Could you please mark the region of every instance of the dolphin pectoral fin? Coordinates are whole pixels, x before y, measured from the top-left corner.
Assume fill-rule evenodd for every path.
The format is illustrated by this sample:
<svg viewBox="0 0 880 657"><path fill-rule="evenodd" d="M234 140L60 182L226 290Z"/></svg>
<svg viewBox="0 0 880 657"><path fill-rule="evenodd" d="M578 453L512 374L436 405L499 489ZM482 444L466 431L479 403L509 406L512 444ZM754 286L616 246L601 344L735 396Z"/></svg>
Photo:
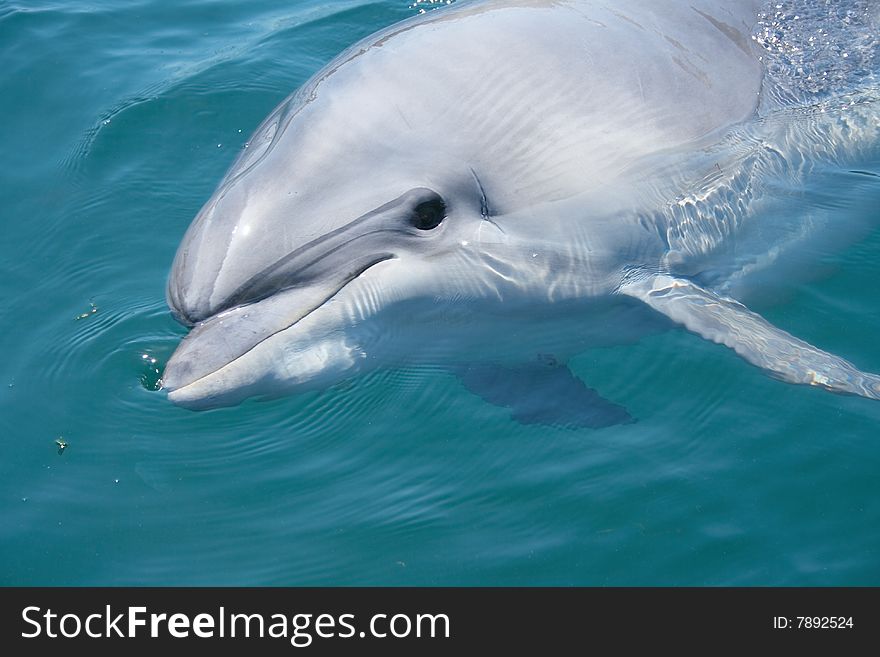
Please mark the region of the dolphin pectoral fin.
<svg viewBox="0 0 880 657"><path fill-rule="evenodd" d="M774 326L735 300L719 296L687 280L659 275L623 285L618 292L640 299L652 308L705 339L724 345L732 349L748 362L787 382L821 387L834 392L852 394L880 401L880 376L860 371L848 361L823 351Z"/></svg>
<svg viewBox="0 0 880 657"><path fill-rule="evenodd" d="M598 428L633 422L632 418L624 408L603 398L595 391L588 387L565 366L557 363L551 356L541 356L535 361L514 367L483 363L459 367L456 371L466 388L489 403L511 409L511 416L522 424L540 424L573 428Z"/></svg>

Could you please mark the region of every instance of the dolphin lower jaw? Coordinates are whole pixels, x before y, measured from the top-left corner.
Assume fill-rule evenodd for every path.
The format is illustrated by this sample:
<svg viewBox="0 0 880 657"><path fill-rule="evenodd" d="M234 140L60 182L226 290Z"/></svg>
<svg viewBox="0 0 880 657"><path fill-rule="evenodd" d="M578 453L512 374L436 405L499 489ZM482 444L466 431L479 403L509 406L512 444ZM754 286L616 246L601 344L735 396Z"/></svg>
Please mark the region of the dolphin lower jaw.
<svg viewBox="0 0 880 657"><path fill-rule="evenodd" d="M335 381L341 373L353 371L364 356L360 349L341 340L337 336L327 335L320 339L305 335L292 339L284 334L296 327L275 334L221 368L180 387L168 390L168 398L172 403L194 410L208 409L237 404L247 398L258 395L276 395L293 388L301 390L316 388Z"/></svg>
<svg viewBox="0 0 880 657"><path fill-rule="evenodd" d="M316 284L282 290L260 301L231 308L199 322L184 339L169 361L162 376L162 388L168 391L171 402L203 407L223 393L231 392L235 398L227 404L256 393L248 391L267 377L288 380L295 385L298 379L311 379L319 370L312 371L308 363L314 361L323 367L334 358L353 362L354 357L342 351L330 357L331 348L322 344L321 332L314 326L304 327L302 339L286 341L295 346L287 346L283 335L295 327L310 323L316 311L326 306L352 282L374 266L395 257L388 254L379 254L335 286ZM260 349L268 341L279 344L286 354L283 362L260 356L264 352L271 355L271 350ZM296 344L305 345L297 351Z"/></svg>

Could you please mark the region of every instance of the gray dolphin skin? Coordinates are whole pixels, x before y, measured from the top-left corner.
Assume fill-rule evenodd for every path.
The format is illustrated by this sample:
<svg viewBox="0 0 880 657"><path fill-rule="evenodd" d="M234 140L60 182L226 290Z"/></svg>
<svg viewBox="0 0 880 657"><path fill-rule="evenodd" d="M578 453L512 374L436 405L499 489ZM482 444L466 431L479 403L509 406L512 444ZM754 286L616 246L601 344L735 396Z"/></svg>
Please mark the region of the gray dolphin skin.
<svg viewBox="0 0 880 657"><path fill-rule="evenodd" d="M856 235L870 205L880 201L880 91L876 69L847 76L856 59L838 51L829 77L782 66L761 3L744 0L464 0L382 30L345 51L281 104L261 125L187 231L173 264L166 295L174 316L192 329L167 364L162 380L171 402L195 409L233 404L253 395L267 396L327 386L371 369L426 365L459 373L466 387L528 421L545 421L518 404L529 388L508 381L519 372L544 372L533 379L578 390L571 398L606 410L584 414L583 425L602 426L631 420L623 408L606 401L562 370L566 359L591 347L626 343L676 325L724 346L778 379L880 400L880 379L775 327L737 301L788 270L812 241ZM836 205L812 198L805 189L850 179L852 196ZM879 3L853 0L865 39L877 34ZM824 2L803 1L798 19L808 20Z"/></svg>

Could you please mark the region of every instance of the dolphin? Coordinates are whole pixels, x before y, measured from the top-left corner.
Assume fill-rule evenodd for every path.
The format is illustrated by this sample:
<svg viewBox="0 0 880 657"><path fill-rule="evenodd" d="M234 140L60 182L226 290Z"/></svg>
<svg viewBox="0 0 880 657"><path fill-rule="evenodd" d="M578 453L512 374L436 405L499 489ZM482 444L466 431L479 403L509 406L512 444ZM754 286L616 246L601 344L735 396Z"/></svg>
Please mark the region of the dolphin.
<svg viewBox="0 0 880 657"><path fill-rule="evenodd" d="M774 25L757 1L734 0L473 0L430 11L382 30L347 49L277 107L259 127L184 235L167 282L167 300L174 317L191 328L165 367L162 380L171 402L195 409L235 404L246 398L324 387L372 369L417 365L446 367L459 374L467 388L524 421L553 423L544 408L529 412L529 386L510 381L547 382L556 398L591 407L575 424L597 427L632 420L625 410L568 374L565 360L591 347L630 342L651 331L677 326L734 350L742 359L785 381L880 400L880 378L775 327L739 301L769 271L817 235L845 233L833 207L804 199L806 187L849 170L859 174L850 214L880 199L880 94L873 69L852 83L843 73L820 89L774 55ZM877 11L866 1L864 35L877 28Z"/></svg>

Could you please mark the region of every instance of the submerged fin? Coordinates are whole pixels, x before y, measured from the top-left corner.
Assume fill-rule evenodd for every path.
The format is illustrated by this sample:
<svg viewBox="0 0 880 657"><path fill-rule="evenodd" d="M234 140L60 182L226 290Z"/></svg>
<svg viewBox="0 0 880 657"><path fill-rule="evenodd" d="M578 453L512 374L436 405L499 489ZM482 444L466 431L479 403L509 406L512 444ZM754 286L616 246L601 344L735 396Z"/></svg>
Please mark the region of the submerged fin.
<svg viewBox="0 0 880 657"><path fill-rule="evenodd" d="M880 376L863 372L845 360L821 350L775 327L737 301L717 295L689 281L664 275L659 275L624 285L619 292L640 299L652 308L705 339L724 345L732 349L748 362L787 382L821 387L831 391L880 400Z"/></svg>
<svg viewBox="0 0 880 657"><path fill-rule="evenodd" d="M465 386L472 392L492 404L510 408L512 417L522 424L540 424L580 428L598 428L632 422L632 418L623 407L606 400L576 377L565 365L560 364L551 356L543 355L532 362L512 367L484 363L461 367L456 370Z"/></svg>

